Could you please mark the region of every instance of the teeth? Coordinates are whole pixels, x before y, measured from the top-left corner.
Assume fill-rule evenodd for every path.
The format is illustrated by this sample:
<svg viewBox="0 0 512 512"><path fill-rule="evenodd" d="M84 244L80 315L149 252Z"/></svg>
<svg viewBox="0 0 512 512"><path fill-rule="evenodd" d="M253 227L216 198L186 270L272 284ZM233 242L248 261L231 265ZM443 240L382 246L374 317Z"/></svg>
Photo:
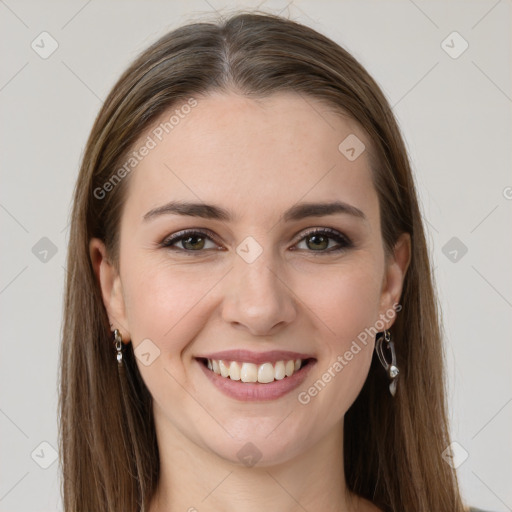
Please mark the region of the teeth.
<svg viewBox="0 0 512 512"><path fill-rule="evenodd" d="M208 359L207 364L208 368L217 374L232 380L240 380L247 383L269 383L275 380L281 380L286 377L290 377L301 368L302 359L283 361L285 360L277 361L274 366L269 362L258 365L253 363L232 361L228 362L221 360L212 360Z"/></svg>
<svg viewBox="0 0 512 512"><path fill-rule="evenodd" d="M222 377L229 377L229 367L221 360L219 360L220 373ZM210 361L209 359L208 361Z"/></svg>
<svg viewBox="0 0 512 512"><path fill-rule="evenodd" d="M257 377L257 381L261 383L268 383L274 381L275 374L274 369L271 363L265 363L260 365L258 369Z"/></svg>
<svg viewBox="0 0 512 512"><path fill-rule="evenodd" d="M285 366L284 361L277 361L274 369L275 375L274 375L276 380L282 380L285 376Z"/></svg>
<svg viewBox="0 0 512 512"><path fill-rule="evenodd" d="M240 374L242 382L258 382L258 368L255 364L251 363L243 363L241 369Z"/></svg>
<svg viewBox="0 0 512 512"><path fill-rule="evenodd" d="M240 366L234 361L230 363L229 372L229 377L233 380L239 380L241 379L240 370Z"/></svg>

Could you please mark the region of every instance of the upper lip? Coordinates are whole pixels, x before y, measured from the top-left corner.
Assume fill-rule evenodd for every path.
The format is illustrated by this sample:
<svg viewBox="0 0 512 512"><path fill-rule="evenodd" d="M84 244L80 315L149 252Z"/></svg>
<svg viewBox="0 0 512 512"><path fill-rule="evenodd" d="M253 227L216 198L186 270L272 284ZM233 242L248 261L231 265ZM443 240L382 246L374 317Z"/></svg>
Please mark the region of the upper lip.
<svg viewBox="0 0 512 512"><path fill-rule="evenodd" d="M202 358L206 359L221 360L244 362L248 362L258 364L269 362L273 363L279 361L284 361L300 359L302 360L315 358L312 355L303 353L280 350L276 350L264 352L251 352L253 351L238 349L240 350L228 350L196 356L198 359Z"/></svg>

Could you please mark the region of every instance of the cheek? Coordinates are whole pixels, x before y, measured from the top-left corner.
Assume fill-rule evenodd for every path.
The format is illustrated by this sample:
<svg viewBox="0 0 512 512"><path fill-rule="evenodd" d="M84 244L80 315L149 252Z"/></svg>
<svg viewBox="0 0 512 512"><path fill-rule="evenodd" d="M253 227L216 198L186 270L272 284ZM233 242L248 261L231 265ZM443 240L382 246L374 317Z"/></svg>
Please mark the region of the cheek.
<svg viewBox="0 0 512 512"><path fill-rule="evenodd" d="M182 351L195 334L194 329L202 329L201 316L208 292L219 280L219 276L214 272L201 272L199 276L196 270L153 260L148 266L149 257L146 262L142 261L133 263L129 269L127 264L123 286L127 321L134 346L144 339L148 338L155 342L162 352L174 353Z"/></svg>
<svg viewBox="0 0 512 512"><path fill-rule="evenodd" d="M336 277L331 276L325 284L330 291L312 296L311 301L314 311L321 320L318 324L319 354L321 356L314 382L309 383L309 387L301 389L300 403L310 403L323 416L326 426L334 425L347 411L360 393L368 374L372 360L375 334L370 330L378 318L380 284L375 273L375 279L371 279L367 268L357 267L347 273L343 272Z"/></svg>
<svg viewBox="0 0 512 512"><path fill-rule="evenodd" d="M300 286L302 290L300 295L306 299L304 301L320 320L319 325L326 335L324 339L329 340L329 348L338 350L357 337L359 333L372 326L378 318L382 280L381 269L377 262L368 254L364 255L359 254L357 258L349 259L337 268L327 268L321 272L316 272L307 278L303 276L299 277Z"/></svg>

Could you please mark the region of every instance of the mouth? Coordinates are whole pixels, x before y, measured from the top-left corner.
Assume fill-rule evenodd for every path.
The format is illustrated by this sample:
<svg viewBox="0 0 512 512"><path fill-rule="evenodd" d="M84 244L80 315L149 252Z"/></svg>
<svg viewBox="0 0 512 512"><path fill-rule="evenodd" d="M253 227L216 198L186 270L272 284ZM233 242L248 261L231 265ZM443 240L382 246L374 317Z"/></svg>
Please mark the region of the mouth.
<svg viewBox="0 0 512 512"><path fill-rule="evenodd" d="M238 361L226 359L216 359L208 357L197 357L195 359L206 378L223 394L238 401L249 401L253 402L275 400L289 393L303 383L316 362L315 358L310 357L302 359L282 359L257 363L246 361Z"/></svg>
<svg viewBox="0 0 512 512"><path fill-rule="evenodd" d="M198 358L196 359L210 371L218 375L223 378L244 383L252 383L267 384L289 378L301 371L306 366L314 362L315 358L279 360L273 363L269 361L259 364L241 361L233 361L220 359Z"/></svg>

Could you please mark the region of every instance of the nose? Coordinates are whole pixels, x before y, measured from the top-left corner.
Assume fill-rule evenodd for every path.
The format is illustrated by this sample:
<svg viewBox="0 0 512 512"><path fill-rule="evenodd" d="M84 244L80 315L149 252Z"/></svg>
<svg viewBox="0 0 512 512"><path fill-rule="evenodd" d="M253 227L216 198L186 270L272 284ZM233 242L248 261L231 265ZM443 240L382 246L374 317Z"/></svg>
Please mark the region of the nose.
<svg viewBox="0 0 512 512"><path fill-rule="evenodd" d="M233 268L225 285L226 289L222 309L222 319L237 328L244 328L251 334L261 336L274 334L278 330L289 324L295 319L297 312L297 301L293 292L286 282L285 276L279 265L273 264L271 257L265 255L271 251L264 251L253 263L248 263L237 256Z"/></svg>

